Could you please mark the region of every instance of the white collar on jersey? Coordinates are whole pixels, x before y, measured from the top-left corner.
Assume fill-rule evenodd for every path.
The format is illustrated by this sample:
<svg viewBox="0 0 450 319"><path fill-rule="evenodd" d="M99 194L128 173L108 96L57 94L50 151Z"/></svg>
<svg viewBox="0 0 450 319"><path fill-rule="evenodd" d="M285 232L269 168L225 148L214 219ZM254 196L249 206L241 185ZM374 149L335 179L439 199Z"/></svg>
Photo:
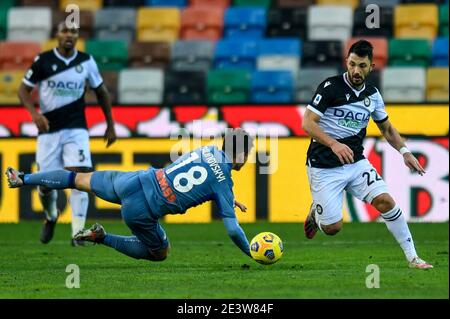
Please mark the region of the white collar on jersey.
<svg viewBox="0 0 450 319"><path fill-rule="evenodd" d="M58 58L63 61L66 65L68 65L76 58L78 53L77 49L74 49L74 53L71 57L67 58L66 58L59 53L56 47L55 49L54 47L53 51L57 58Z"/></svg>
<svg viewBox="0 0 450 319"><path fill-rule="evenodd" d="M347 79L347 73L349 72L346 72L343 74L343 78L345 82L353 91L356 95L358 97L361 92L365 90L365 84L364 84L362 89L358 91L359 90L357 90L351 85Z"/></svg>

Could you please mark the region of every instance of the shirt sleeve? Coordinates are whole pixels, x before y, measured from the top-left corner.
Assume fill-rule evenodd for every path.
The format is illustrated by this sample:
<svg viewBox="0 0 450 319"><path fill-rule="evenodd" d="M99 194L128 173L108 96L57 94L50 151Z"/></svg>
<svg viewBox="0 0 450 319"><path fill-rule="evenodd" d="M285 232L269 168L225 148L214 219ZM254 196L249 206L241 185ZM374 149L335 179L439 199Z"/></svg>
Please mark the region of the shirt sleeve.
<svg viewBox="0 0 450 319"><path fill-rule="evenodd" d="M327 79L320 84L317 88L315 93L312 99L308 105L307 108L321 117L322 117L325 111L330 105L332 101L332 82Z"/></svg>
<svg viewBox="0 0 450 319"><path fill-rule="evenodd" d="M37 55L34 60L34 61L30 67L25 74L24 77L22 81L23 83L30 87L35 87L42 79L42 72L40 71L41 67L41 60L39 55Z"/></svg>
<svg viewBox="0 0 450 319"><path fill-rule="evenodd" d="M251 256L250 251L250 246L244 231L243 230L240 226L236 218L223 218L223 221L228 234L232 240L246 255Z"/></svg>
<svg viewBox="0 0 450 319"><path fill-rule="evenodd" d="M103 82L103 79L98 69L98 67L93 57L91 55L91 57L87 64L88 70L88 79L90 87L94 89L100 87Z"/></svg>
<svg viewBox="0 0 450 319"><path fill-rule="evenodd" d="M215 201L219 209L221 217L224 218L235 218L234 203L234 195L231 189L228 186L227 188L223 187L220 191L216 192L215 197Z"/></svg>
<svg viewBox="0 0 450 319"><path fill-rule="evenodd" d="M377 100L375 108L371 115L373 119L376 123L381 123L387 120L388 119L388 115L385 109L385 105L382 97L378 90L377 96Z"/></svg>

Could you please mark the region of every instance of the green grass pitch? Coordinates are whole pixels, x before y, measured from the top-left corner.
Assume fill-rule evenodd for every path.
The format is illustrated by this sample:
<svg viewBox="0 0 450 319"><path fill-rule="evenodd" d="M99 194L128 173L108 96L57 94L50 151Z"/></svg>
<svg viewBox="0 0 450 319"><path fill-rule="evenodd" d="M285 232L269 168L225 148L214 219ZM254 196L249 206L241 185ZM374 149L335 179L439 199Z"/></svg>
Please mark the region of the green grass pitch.
<svg viewBox="0 0 450 319"><path fill-rule="evenodd" d="M22 222L18 224L0 224L0 298L208 298L296 298L449 298L448 266L449 234L449 224L410 224L418 252L422 258L434 264L435 270L425 270L408 269L401 249L382 223L346 223L342 232L332 238L320 234L311 241L304 238L302 224L256 223L242 225L249 237L263 231L272 231L280 236L285 246L284 256L278 263L268 266L259 265L243 254L229 239L220 221L207 224L164 224L172 246L172 250L167 260L157 263L130 258L102 245L72 248L69 244L69 225L57 225L54 241L45 246L38 241L41 226L40 222ZM66 266L70 264L77 264L80 270L80 288L68 289L65 285L67 274ZM366 267L371 264L377 264L380 270L380 288L367 289L366 284ZM122 222L102 222L108 232L126 235L130 232Z"/></svg>

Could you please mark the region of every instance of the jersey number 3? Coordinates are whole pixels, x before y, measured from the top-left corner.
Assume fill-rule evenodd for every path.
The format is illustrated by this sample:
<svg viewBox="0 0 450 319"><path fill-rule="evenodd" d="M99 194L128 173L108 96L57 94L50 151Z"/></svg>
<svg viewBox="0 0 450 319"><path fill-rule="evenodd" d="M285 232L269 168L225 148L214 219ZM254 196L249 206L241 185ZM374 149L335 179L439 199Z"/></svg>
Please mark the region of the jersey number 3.
<svg viewBox="0 0 450 319"><path fill-rule="evenodd" d="M173 180L174 188L181 193L185 193L190 191L195 185L199 185L203 183L207 178L208 174L207 170L203 167L199 165L191 167L187 172L177 174ZM192 162L197 159L199 159L199 155L196 153L191 153L190 157L169 169L165 172L168 174ZM200 173L196 178L195 173ZM182 180L183 182L184 185L182 185Z"/></svg>

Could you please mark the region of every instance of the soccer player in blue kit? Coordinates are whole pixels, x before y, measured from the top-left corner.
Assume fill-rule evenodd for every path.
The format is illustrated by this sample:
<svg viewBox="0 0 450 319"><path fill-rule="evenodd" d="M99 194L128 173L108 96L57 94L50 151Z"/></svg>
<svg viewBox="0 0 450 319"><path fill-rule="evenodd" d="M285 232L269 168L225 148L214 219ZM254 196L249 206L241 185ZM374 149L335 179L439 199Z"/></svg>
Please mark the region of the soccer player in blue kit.
<svg viewBox="0 0 450 319"><path fill-rule="evenodd" d="M249 242L235 215L235 205L245 212L246 207L235 200L232 188L231 170L240 170L246 162L253 145L253 138L244 130L239 128L226 131L221 150L214 146L204 146L182 156L170 165L161 169L150 168L145 170L131 172L109 171L97 171L89 173L83 173L64 170L58 170L26 174L9 167L6 171L9 187L13 188L25 186L43 186L54 189L72 188L91 193L109 202L120 204L122 217L134 236L120 236L107 233L101 225L95 224L89 229L80 230L73 239L89 241L106 245L132 258L159 261L166 259L171 245L158 219L168 214L183 214L190 208L213 199L218 207L228 234L235 244L250 257Z"/></svg>

